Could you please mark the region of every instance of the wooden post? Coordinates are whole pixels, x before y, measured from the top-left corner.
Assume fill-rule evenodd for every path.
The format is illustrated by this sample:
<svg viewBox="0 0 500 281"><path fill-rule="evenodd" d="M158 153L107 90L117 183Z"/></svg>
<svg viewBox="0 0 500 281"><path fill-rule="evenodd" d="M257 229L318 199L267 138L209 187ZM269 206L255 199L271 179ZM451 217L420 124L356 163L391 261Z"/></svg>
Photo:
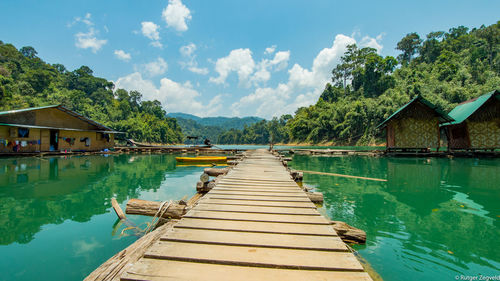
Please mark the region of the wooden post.
<svg viewBox="0 0 500 281"><path fill-rule="evenodd" d="M308 192L306 193L310 200L314 203L323 204L324 199L323 198L323 194L320 192Z"/></svg>
<svg viewBox="0 0 500 281"><path fill-rule="evenodd" d="M340 221L331 221L332 226L342 240L347 243L365 244L366 242L366 232L360 229L351 226L344 222Z"/></svg>
<svg viewBox="0 0 500 281"><path fill-rule="evenodd" d="M121 220L125 220L127 219L126 216L115 198L112 198L111 201L112 206L115 212L120 219Z"/></svg>

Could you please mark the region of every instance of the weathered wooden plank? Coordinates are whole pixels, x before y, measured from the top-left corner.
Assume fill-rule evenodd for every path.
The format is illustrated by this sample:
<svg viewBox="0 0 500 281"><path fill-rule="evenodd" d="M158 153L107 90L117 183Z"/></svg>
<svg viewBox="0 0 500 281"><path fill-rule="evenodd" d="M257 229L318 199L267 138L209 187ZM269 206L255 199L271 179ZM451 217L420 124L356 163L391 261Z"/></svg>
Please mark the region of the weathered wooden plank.
<svg viewBox="0 0 500 281"><path fill-rule="evenodd" d="M305 224L287 223L265 222L243 221L218 220L212 219L188 218L184 218L175 225L176 228L190 228L205 229L238 231L251 232L268 233L291 234L313 235L326 236L338 236L331 226L319 224Z"/></svg>
<svg viewBox="0 0 500 281"><path fill-rule="evenodd" d="M350 281L370 281L371 279L367 273L361 272L325 271L278 269L240 266L199 263L144 258L130 269L122 276L121 280L130 281L148 280L153 281L178 280L203 281L232 281L236 280L243 281L270 280L305 281L306 280L327 280Z"/></svg>
<svg viewBox="0 0 500 281"><path fill-rule="evenodd" d="M160 239L166 241L189 242L239 246L262 247L297 249L302 249L330 251L348 251L348 249L339 237L323 236L294 235L284 234L262 233L242 232L198 229L188 229L178 228L173 231L167 233Z"/></svg>
<svg viewBox="0 0 500 281"><path fill-rule="evenodd" d="M303 190L297 187L298 188L292 188L282 189L255 187L256 188L250 187L239 187L235 186L231 187L221 185L217 185L216 187L211 190L234 191L253 192L257 191L260 192L264 194L268 192L287 193L302 193L303 195Z"/></svg>
<svg viewBox="0 0 500 281"><path fill-rule="evenodd" d="M269 222L281 222L303 224L321 224L330 225L330 222L322 216L297 215L295 214L271 214L249 213L227 212L211 211L207 211L199 210L195 208L188 212L184 217L189 218L203 218L210 219L227 220L240 221L238 220L246 221Z"/></svg>
<svg viewBox="0 0 500 281"><path fill-rule="evenodd" d="M214 204L238 205L257 206L273 206L301 208L317 208L312 202L301 202L279 201L267 201L245 200L219 199L209 198L209 196L205 196L200 202Z"/></svg>
<svg viewBox="0 0 500 281"><path fill-rule="evenodd" d="M218 180L218 184L232 186L251 186L260 187L281 188L294 188L298 187L298 185L294 183L274 183L254 182L240 182L242 183L236 182L222 180Z"/></svg>
<svg viewBox="0 0 500 281"><path fill-rule="evenodd" d="M241 195L248 196L253 195L251 196L270 197L274 197L293 198L308 198L306 194L303 192L288 193L270 192L263 193L259 191L243 191L223 190L214 190L210 192L210 195Z"/></svg>
<svg viewBox="0 0 500 281"><path fill-rule="evenodd" d="M316 209L312 208L293 208L281 207L259 206L233 205L209 204L203 202L197 205L196 210L213 211L239 212L256 213L281 214L309 215L313 215L320 216L320 213Z"/></svg>
<svg viewBox="0 0 500 281"><path fill-rule="evenodd" d="M188 261L199 262L205 262L221 264L250 266L257 267L300 269L341 271L363 271L362 267L353 254L349 252L342 252L286 249L239 246L238 247L232 246L176 242L170 242L158 241L145 253L145 257L150 258Z"/></svg>
<svg viewBox="0 0 500 281"><path fill-rule="evenodd" d="M231 195L215 194L211 194L209 192L206 196L209 198L218 199L222 199L243 200L268 201L272 201L293 202L312 202L306 197L273 197L269 196L253 195Z"/></svg>

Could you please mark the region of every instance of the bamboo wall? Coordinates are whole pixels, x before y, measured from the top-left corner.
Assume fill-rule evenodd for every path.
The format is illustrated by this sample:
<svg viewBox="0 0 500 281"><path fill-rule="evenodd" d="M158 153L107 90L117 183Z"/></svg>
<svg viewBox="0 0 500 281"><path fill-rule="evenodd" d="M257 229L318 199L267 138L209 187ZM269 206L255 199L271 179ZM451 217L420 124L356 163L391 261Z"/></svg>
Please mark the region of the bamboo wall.
<svg viewBox="0 0 500 281"><path fill-rule="evenodd" d="M489 149L500 148L500 101L496 99L491 99L482 106L466 120L460 124L447 126L449 138L448 146L452 149Z"/></svg>
<svg viewBox="0 0 500 281"><path fill-rule="evenodd" d="M500 102L496 99L492 99L486 103L466 121L469 135L471 148L500 148Z"/></svg>
<svg viewBox="0 0 500 281"><path fill-rule="evenodd" d="M425 106L417 103L411 105L400 114L400 117L390 120L387 125L387 148L434 148L439 147L439 121L434 111Z"/></svg>

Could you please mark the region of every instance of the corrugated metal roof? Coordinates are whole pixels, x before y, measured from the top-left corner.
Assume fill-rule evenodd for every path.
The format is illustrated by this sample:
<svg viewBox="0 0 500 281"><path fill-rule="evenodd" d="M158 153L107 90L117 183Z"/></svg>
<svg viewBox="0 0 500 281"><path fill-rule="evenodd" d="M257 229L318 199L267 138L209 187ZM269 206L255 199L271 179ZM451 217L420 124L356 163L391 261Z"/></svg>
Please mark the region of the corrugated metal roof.
<svg viewBox="0 0 500 281"><path fill-rule="evenodd" d="M109 130L87 130L83 129L65 128L56 127L42 126L31 125L19 124L4 123L0 123L0 126L21 127L22 128L45 129L61 130L72 131L76 131L91 132L108 133L119 134L123 134L125 133L117 131Z"/></svg>
<svg viewBox="0 0 500 281"><path fill-rule="evenodd" d="M83 121L99 128L103 130L103 131L107 131L119 133L108 127L90 119L86 117L59 104L60 105L53 105L38 107L29 108L14 110L2 111L1 110L0 115L4 115L31 111L44 109L51 108L56 108L70 115ZM68 128L53 128L54 129L62 129L69 130ZM21 125L26 127L28 126L26 125ZM46 127L48 128L52 128L53 127ZM90 130L85 130L88 131L92 131ZM29 126L33 126L35 125L31 125Z"/></svg>
<svg viewBox="0 0 500 281"><path fill-rule="evenodd" d="M450 110L449 115L455 120L441 125L443 126L459 124L466 120L468 118L475 112L485 103L491 98L496 98L500 100L500 91L496 90L488 93L474 99L469 100L462 103L457 106L451 111Z"/></svg>
<svg viewBox="0 0 500 281"><path fill-rule="evenodd" d="M418 95L409 102L400 108L385 120L376 127L377 129L382 127L389 121L394 118L398 115L406 108L413 103L418 101L425 105L437 113L440 120L440 122L449 122L455 120L452 118L447 114L439 109L433 104L422 97L422 96Z"/></svg>

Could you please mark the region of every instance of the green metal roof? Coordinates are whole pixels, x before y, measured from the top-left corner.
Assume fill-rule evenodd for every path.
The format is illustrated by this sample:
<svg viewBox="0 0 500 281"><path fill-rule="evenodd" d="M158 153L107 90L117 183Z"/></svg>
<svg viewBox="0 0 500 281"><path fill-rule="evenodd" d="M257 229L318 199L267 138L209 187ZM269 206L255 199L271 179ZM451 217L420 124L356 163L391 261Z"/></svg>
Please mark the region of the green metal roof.
<svg viewBox="0 0 500 281"><path fill-rule="evenodd" d="M441 125L443 126L459 124L466 120L468 118L475 112L485 103L491 98L496 98L500 100L500 91L496 90L488 93L474 99L469 100L462 103L455 107L449 114L454 120L454 121L449 122Z"/></svg>
<svg viewBox="0 0 500 281"><path fill-rule="evenodd" d="M400 108L385 120L376 127L378 130L378 128L382 128L387 122L394 118L402 112L406 108L413 103L418 101L425 105L437 113L440 120L440 122L449 122L455 120L452 118L447 114L439 109L433 104L422 97L422 96L418 95L409 102Z"/></svg>

